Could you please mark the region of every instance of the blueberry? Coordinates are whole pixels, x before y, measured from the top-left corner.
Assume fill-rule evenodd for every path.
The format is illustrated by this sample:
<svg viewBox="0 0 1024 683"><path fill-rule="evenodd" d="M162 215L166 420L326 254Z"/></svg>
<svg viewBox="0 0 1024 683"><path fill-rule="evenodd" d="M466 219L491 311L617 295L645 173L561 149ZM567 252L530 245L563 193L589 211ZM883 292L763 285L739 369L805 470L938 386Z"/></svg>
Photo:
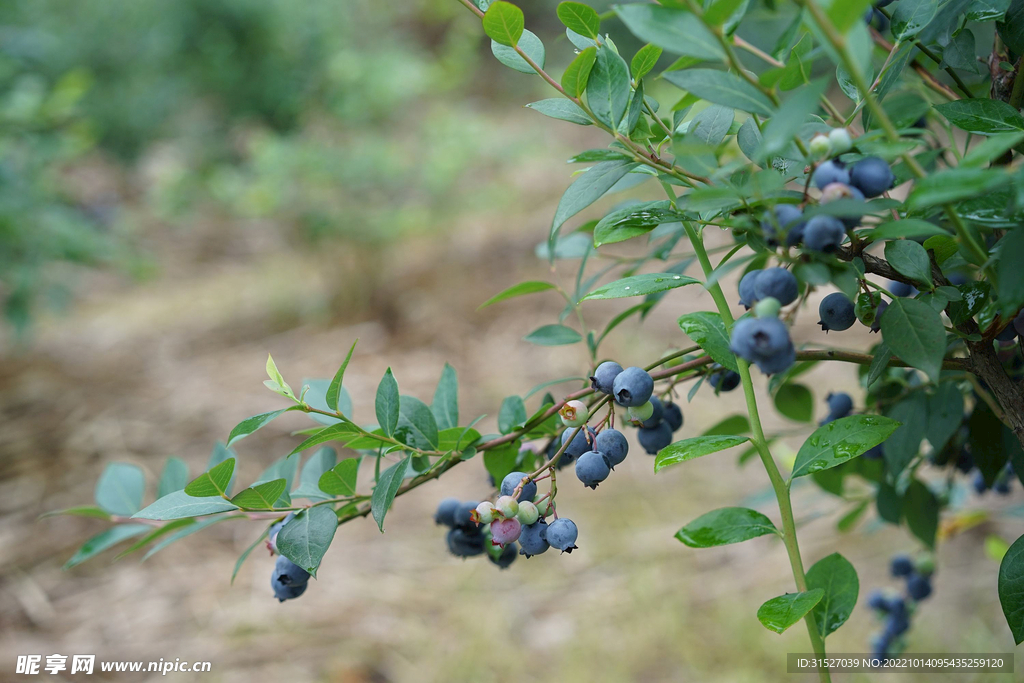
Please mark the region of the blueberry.
<svg viewBox="0 0 1024 683"><path fill-rule="evenodd" d="M913 286L909 284L893 281L889 287L889 292L895 296L900 297L910 297L918 295L918 290Z"/></svg>
<svg viewBox="0 0 1024 683"><path fill-rule="evenodd" d="M842 199L848 199L863 202L865 198L863 194L857 189L851 186L841 183L833 183L824 188L819 202L823 205ZM847 229L851 229L857 227L861 223L863 216L863 211L859 211L849 216L851 207L847 207L844 211L844 215L838 217Z"/></svg>
<svg viewBox="0 0 1024 683"><path fill-rule="evenodd" d="M889 613L898 617L907 617L907 608L905 600L899 596L895 596L889 599L886 611Z"/></svg>
<svg viewBox="0 0 1024 683"><path fill-rule="evenodd" d="M1024 308L1014 317L1012 325L1013 327L1021 337L1024 337Z"/></svg>
<svg viewBox="0 0 1024 683"><path fill-rule="evenodd" d="M988 486L983 475L980 471L977 471L972 480L972 486L977 494L983 494L988 490Z"/></svg>
<svg viewBox="0 0 1024 683"><path fill-rule="evenodd" d="M638 430L638 440L642 448L650 455L655 455L661 450L671 444L673 438L672 431L669 425L663 422L657 427L650 429L642 428Z"/></svg>
<svg viewBox="0 0 1024 683"><path fill-rule="evenodd" d="M1000 495L1009 495L1011 490L1010 479L1009 477L1004 475L999 477L993 486L993 491Z"/></svg>
<svg viewBox="0 0 1024 683"><path fill-rule="evenodd" d="M974 462L972 453L965 446L961 448L955 465L956 469L965 474L970 472L974 467Z"/></svg>
<svg viewBox="0 0 1024 683"><path fill-rule="evenodd" d="M520 537L522 526L518 519L513 517L508 519L497 519L491 523L490 529L493 545L504 546L515 541Z"/></svg>
<svg viewBox="0 0 1024 683"><path fill-rule="evenodd" d="M296 516L296 512L291 512L283 519L275 523L269 528L267 545L272 553L278 553L277 544L277 537L281 529Z"/></svg>
<svg viewBox="0 0 1024 683"><path fill-rule="evenodd" d="M741 279L738 289L740 297L739 303L748 309L752 307L756 301L756 294L755 289L756 285L756 281L762 271L763 270L758 269L747 272Z"/></svg>
<svg viewBox="0 0 1024 683"><path fill-rule="evenodd" d="M594 445L594 449L603 455L609 466L613 467L623 462L628 453L628 443L625 436L619 431L611 428L607 428L598 434ZM670 403L669 408L675 405Z"/></svg>
<svg viewBox="0 0 1024 683"><path fill-rule="evenodd" d="M741 381L741 377L737 372L729 370L713 373L709 380L711 386L721 392L728 392L733 390L738 387Z"/></svg>
<svg viewBox="0 0 1024 683"><path fill-rule="evenodd" d="M892 640L905 633L909 630L910 625L909 618L905 615L890 614L885 621L883 633L888 638Z"/></svg>
<svg viewBox="0 0 1024 683"><path fill-rule="evenodd" d="M508 544L503 547L499 555L496 557L492 554L488 554L489 561L503 570L508 568L515 560L519 552L518 546L514 542Z"/></svg>
<svg viewBox="0 0 1024 683"><path fill-rule="evenodd" d="M1005 326L996 336L995 339L999 341L1013 341L1017 336L1016 327L1012 324Z"/></svg>
<svg viewBox="0 0 1024 683"><path fill-rule="evenodd" d="M669 425L673 432L677 431L683 426L684 420L683 414L678 404L670 403L664 407L663 416L663 421Z"/></svg>
<svg viewBox="0 0 1024 683"><path fill-rule="evenodd" d="M484 537L482 534L469 532L460 528L452 528L447 535L447 542L450 552L457 557L469 557L478 555L484 552Z"/></svg>
<svg viewBox="0 0 1024 683"><path fill-rule="evenodd" d="M920 601L929 597L932 592L931 578L914 572L907 580L907 587L908 595L916 601Z"/></svg>
<svg viewBox="0 0 1024 683"><path fill-rule="evenodd" d="M824 297L819 306L819 323L824 331L842 331L850 328L856 320L855 308L853 303L844 293L836 292Z"/></svg>
<svg viewBox="0 0 1024 683"><path fill-rule="evenodd" d="M914 572L914 565L912 559L907 555L901 554L892 557L890 563L890 573L895 577L903 577L908 576Z"/></svg>
<svg viewBox="0 0 1024 683"><path fill-rule="evenodd" d="M662 402L656 397L652 396L650 402L653 408L653 411L651 416L642 422L642 427L647 428L652 428L661 423L663 419L664 409Z"/></svg>
<svg viewBox="0 0 1024 683"><path fill-rule="evenodd" d="M888 307L889 301L882 299L876 309L875 317L870 327L870 332L876 333L880 331L880 322L882 315Z"/></svg>
<svg viewBox="0 0 1024 683"><path fill-rule="evenodd" d="M533 524L523 527L520 534L519 543L521 547L520 553L527 558L544 553L549 547L546 537L547 524L542 520Z"/></svg>
<svg viewBox="0 0 1024 683"><path fill-rule="evenodd" d="M769 297L777 299L782 306L788 305L797 299L799 292L797 279L790 271L779 267L773 267L762 270L760 275L755 282L754 288L756 298L760 300Z"/></svg>
<svg viewBox="0 0 1024 683"><path fill-rule="evenodd" d="M600 453L596 451L589 451L578 458L575 465L575 472L578 479L586 486L594 489L609 476L610 470L609 464L604 456Z"/></svg>
<svg viewBox="0 0 1024 683"><path fill-rule="evenodd" d="M272 579L271 585L274 592L275 597L281 602L301 596L305 591L308 586L308 582L292 585L288 585L282 584Z"/></svg>
<svg viewBox="0 0 1024 683"><path fill-rule="evenodd" d="M830 413L837 418L848 416L853 411L853 400L849 395L844 392L829 393L826 398L826 402L829 407Z"/></svg>
<svg viewBox="0 0 1024 683"><path fill-rule="evenodd" d="M787 348L777 354L759 359L756 363L759 368L764 374L769 375L781 373L793 366L796 361L796 354L794 345L790 342Z"/></svg>
<svg viewBox="0 0 1024 683"><path fill-rule="evenodd" d="M881 611L888 611L888 601L884 593L878 589L869 594L868 603L869 608Z"/></svg>
<svg viewBox="0 0 1024 683"><path fill-rule="evenodd" d="M805 224L802 212L797 206L790 204L777 204L772 211L773 215L765 217L761 222L761 226L765 240L768 244L775 246L779 241L779 235L784 236L786 246L795 246L802 240Z"/></svg>
<svg viewBox="0 0 1024 683"><path fill-rule="evenodd" d="M828 185L834 183L841 183L848 184L850 181L850 173L843 162L833 159L820 164L815 170L812 176L812 181L818 189L823 189Z"/></svg>
<svg viewBox="0 0 1024 683"><path fill-rule="evenodd" d="M501 495L506 496L511 496L524 477L528 477L527 473L517 471L509 474L503 478L500 490ZM535 498L537 491L537 486L535 482L531 481L522 487L520 494L516 500L520 502L525 501L531 501Z"/></svg>
<svg viewBox="0 0 1024 683"><path fill-rule="evenodd" d="M613 361L607 361L602 363L595 369L594 374L590 377L592 390L607 394L612 394L614 380L623 370L621 365Z"/></svg>
<svg viewBox="0 0 1024 683"><path fill-rule="evenodd" d="M566 449L563 455L567 456L572 460L592 449L591 445L596 437L596 433L590 426L584 429L580 429L579 432ZM564 445L576 430L567 428L562 432L561 441ZM589 442L587 438L588 432L590 437Z"/></svg>
<svg viewBox="0 0 1024 683"><path fill-rule="evenodd" d="M638 367L628 367L616 377L613 384L613 395L616 402L623 407L639 406L649 401L653 393L654 385L653 379L648 372Z"/></svg>
<svg viewBox="0 0 1024 683"><path fill-rule="evenodd" d="M888 163L881 158L872 156L864 158L854 163L849 172L849 184L857 188L868 198L877 197L893 187L895 177Z"/></svg>
<svg viewBox="0 0 1024 683"><path fill-rule="evenodd" d="M737 355L751 363L756 363L765 374L771 374L785 370L795 362L795 349L789 336L788 330L783 322L776 318L743 318L735 324L732 331L730 349Z"/></svg>
<svg viewBox="0 0 1024 683"><path fill-rule="evenodd" d="M451 527L455 526L455 514L460 505L459 499L449 497L442 500L438 507L434 517L436 525L442 524Z"/></svg>
<svg viewBox="0 0 1024 683"><path fill-rule="evenodd" d="M466 502L460 503L453 516L454 526L465 530L475 530L479 529L479 525L471 519L473 514L480 502L476 501Z"/></svg>
<svg viewBox="0 0 1024 683"><path fill-rule="evenodd" d="M563 552L571 552L578 547L575 544L578 534L577 526L569 518L559 518L549 524L546 531L546 540L552 547Z"/></svg>
<svg viewBox="0 0 1024 683"><path fill-rule="evenodd" d="M872 653L872 657L876 659L886 659L891 642L885 633L876 633L871 637L870 642Z"/></svg>
<svg viewBox="0 0 1024 683"><path fill-rule="evenodd" d="M283 555L277 557L272 576L272 583L275 587L279 584L283 586L296 586L307 583L310 577L310 574Z"/></svg>
<svg viewBox="0 0 1024 683"><path fill-rule="evenodd" d="M811 251L826 253L831 253L837 250L842 244L846 236L846 228L842 221L834 216L821 214L813 217L807 222L804 234L804 246Z"/></svg>

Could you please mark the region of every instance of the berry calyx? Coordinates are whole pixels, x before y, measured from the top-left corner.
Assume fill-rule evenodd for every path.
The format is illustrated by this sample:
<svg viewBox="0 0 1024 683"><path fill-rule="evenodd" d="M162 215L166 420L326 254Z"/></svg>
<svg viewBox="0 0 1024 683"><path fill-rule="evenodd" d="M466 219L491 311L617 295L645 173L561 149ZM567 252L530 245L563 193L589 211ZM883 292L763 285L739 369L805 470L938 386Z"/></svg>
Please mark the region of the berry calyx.
<svg viewBox="0 0 1024 683"><path fill-rule="evenodd" d="M578 427L584 425L587 421L589 417L589 410L584 402L577 400L572 400L565 403L565 405L559 410L559 414L564 425L568 427Z"/></svg>

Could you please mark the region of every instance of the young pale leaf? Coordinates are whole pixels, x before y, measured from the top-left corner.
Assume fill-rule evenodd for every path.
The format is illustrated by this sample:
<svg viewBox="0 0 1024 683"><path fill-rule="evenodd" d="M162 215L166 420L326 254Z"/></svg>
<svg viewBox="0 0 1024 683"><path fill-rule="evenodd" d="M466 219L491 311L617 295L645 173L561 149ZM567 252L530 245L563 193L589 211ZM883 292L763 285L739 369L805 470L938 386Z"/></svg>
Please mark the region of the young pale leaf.
<svg viewBox="0 0 1024 683"><path fill-rule="evenodd" d="M799 621L819 603L825 592L820 587L806 592L790 593L768 600L758 609L757 616L759 620L767 629L780 634Z"/></svg>
<svg viewBox="0 0 1024 683"><path fill-rule="evenodd" d="M664 78L673 84L707 101L750 113L771 117L773 111L772 103L760 90L732 73L709 69L687 69L689 70L665 72Z"/></svg>
<svg viewBox="0 0 1024 683"><path fill-rule="evenodd" d="M295 396L293 390L284 379L271 355L268 354L268 358L266 370L270 379L263 383L273 391L294 400Z"/></svg>
<svg viewBox="0 0 1024 683"><path fill-rule="evenodd" d="M361 458L356 457L343 460L331 469L326 471L320 476L317 484L320 490L332 496L356 496L357 475Z"/></svg>
<svg viewBox="0 0 1024 683"><path fill-rule="evenodd" d="M498 420L499 431L503 434L508 434L516 428L526 422L527 418L526 408L522 398L514 395L505 398L502 403L499 411Z"/></svg>
<svg viewBox="0 0 1024 683"><path fill-rule="evenodd" d="M678 324L681 329L688 337L702 348L713 360L729 370L738 371L735 357L729 348L730 342L728 333L719 314L711 312L696 312L682 315L678 320Z"/></svg>
<svg viewBox="0 0 1024 683"><path fill-rule="evenodd" d="M965 131L981 135L988 135L999 133L1024 131L1024 117L1013 106L1001 101L984 98L958 100L934 106L949 122Z"/></svg>
<svg viewBox="0 0 1024 683"><path fill-rule="evenodd" d="M339 397L343 382L344 375L354 352L358 339L356 339L353 343L344 360L336 373L329 386L326 393L326 402L329 408L334 411L338 411Z"/></svg>
<svg viewBox="0 0 1024 683"><path fill-rule="evenodd" d="M650 4L639 3L614 6L614 10L634 35L646 42L660 47L672 53L711 61L722 61L725 55L718 41L708 28L693 14L685 10Z"/></svg>
<svg viewBox="0 0 1024 683"><path fill-rule="evenodd" d="M446 362L432 400L431 409L433 413L439 430L449 429L457 426L459 419L458 396L458 379L456 369Z"/></svg>
<svg viewBox="0 0 1024 683"><path fill-rule="evenodd" d="M132 516L138 519L169 520L213 514L237 509L236 505L218 496L198 498L189 495L181 489L158 499L150 505Z"/></svg>
<svg viewBox="0 0 1024 683"><path fill-rule="evenodd" d="M375 400L375 410L378 423L388 437L393 437L398 425L400 413L400 400L398 384L389 366L379 385Z"/></svg>
<svg viewBox="0 0 1024 683"><path fill-rule="evenodd" d="M891 302L880 320L881 333L884 341L890 351L899 358L910 365L924 372L933 382L938 382L946 347L945 329L938 312L926 303L914 299L898 298Z"/></svg>
<svg viewBox="0 0 1024 683"><path fill-rule="evenodd" d="M676 538L689 547L698 548L705 548L731 544L778 532L770 519L761 513L751 509L738 507L728 507L712 511L701 516L679 530L676 534Z"/></svg>
<svg viewBox="0 0 1024 683"><path fill-rule="evenodd" d="M1001 561L998 576L998 592L1001 606L1015 643L1019 646L1024 640L1024 536L1020 536L1010 547L1006 552Z"/></svg>
<svg viewBox="0 0 1024 683"><path fill-rule="evenodd" d="M567 220L599 199L638 164L624 161L610 161L600 163L583 172L567 189L563 195L556 210L550 233L552 239L557 235L560 228Z"/></svg>
<svg viewBox="0 0 1024 683"><path fill-rule="evenodd" d="M227 443L228 446L255 432L285 412L297 410L301 407L292 405L291 407L261 414L250 417L237 424L231 431Z"/></svg>
<svg viewBox="0 0 1024 683"><path fill-rule="evenodd" d="M402 395L400 399L400 411L398 423L394 435L397 439L410 446L424 450L433 450L437 448L438 442L438 428L432 411L425 403L414 397Z"/></svg>
<svg viewBox="0 0 1024 683"><path fill-rule="evenodd" d="M235 458L229 458L205 472L188 484L184 490L187 495L197 497L226 496L235 466Z"/></svg>
<svg viewBox="0 0 1024 683"><path fill-rule="evenodd" d="M122 463L109 463L96 483L94 495L95 501L100 508L113 515L129 517L140 511L145 487L145 479L142 471L138 466Z"/></svg>
<svg viewBox="0 0 1024 683"><path fill-rule="evenodd" d="M482 20L484 32L488 37L502 45L513 47L517 44L523 33L525 24L523 12L516 6L502 0L497 0L490 4Z"/></svg>
<svg viewBox="0 0 1024 683"><path fill-rule="evenodd" d="M604 300L637 296L644 296L673 289L690 284L700 283L699 281L689 276L669 273L648 273L620 279L597 288L585 296L581 301L590 300Z"/></svg>
<svg viewBox="0 0 1024 683"><path fill-rule="evenodd" d="M371 513L381 532L383 533L383 523L386 515L392 504L405 475L410 459L405 458L381 473L380 477L373 491L371 499Z"/></svg>
<svg viewBox="0 0 1024 683"><path fill-rule="evenodd" d="M496 303L524 295L551 290L557 287L553 284L548 282L538 281L527 281L516 284L510 287L489 299L479 306L477 310L482 309Z"/></svg>
<svg viewBox="0 0 1024 683"><path fill-rule="evenodd" d="M492 40L491 45L492 53L498 61L508 67L520 72L533 75L538 73L529 62L521 56L515 47L510 47ZM542 41L535 34L528 30L523 30L517 47L542 69L545 65L546 51Z"/></svg>
<svg viewBox="0 0 1024 683"><path fill-rule="evenodd" d="M845 417L826 424L816 429L803 444L798 452L791 477L793 479L837 466L860 455L883 442L900 426L899 422L883 416L862 414Z"/></svg>
<svg viewBox="0 0 1024 683"><path fill-rule="evenodd" d="M917 35L934 18L939 6L939 0L901 0L892 14L891 23L891 31L894 38L899 41L905 41Z"/></svg>
<svg viewBox="0 0 1024 683"><path fill-rule="evenodd" d="M654 68L662 54L662 48L652 44L647 44L636 53L631 61L630 67L634 79L637 83Z"/></svg>
<svg viewBox="0 0 1024 683"><path fill-rule="evenodd" d="M542 326L524 337L524 341L541 346L557 346L579 343L583 338L577 331L563 325L555 324L551 324Z"/></svg>
<svg viewBox="0 0 1024 683"><path fill-rule="evenodd" d="M897 271L919 283L931 288L932 284L930 259L924 247L916 241L908 240L896 240L887 242L884 249L885 258Z"/></svg>
<svg viewBox="0 0 1024 683"><path fill-rule="evenodd" d="M586 112L570 100L563 98L551 98L524 105L527 107L552 118L586 126L594 124Z"/></svg>
<svg viewBox="0 0 1024 683"><path fill-rule="evenodd" d="M597 51L595 61L587 83L587 102L595 117L610 128L617 129L624 116L632 95L628 69L622 58L607 45L603 45Z"/></svg>
<svg viewBox="0 0 1024 683"><path fill-rule="evenodd" d="M276 544L280 553L315 577L320 563L331 543L336 531L338 519L334 510L330 506L323 505L309 508L298 513L295 518L281 529L277 536Z"/></svg>
<svg viewBox="0 0 1024 683"><path fill-rule="evenodd" d="M112 527L88 539L65 564L63 570L69 569L124 541L150 531L152 527L145 524L125 524Z"/></svg>
<svg viewBox="0 0 1024 683"><path fill-rule="evenodd" d="M820 634L824 638L839 628L849 617L856 605L859 589L859 582L855 568L841 554L835 553L820 560L811 567L806 576L808 590L821 589L824 594L813 610Z"/></svg>
<svg viewBox="0 0 1024 683"><path fill-rule="evenodd" d="M572 97L578 97L585 92L589 77L595 62L597 51L596 47L588 47L579 53L566 69L561 77L561 85L568 95ZM590 123L589 118L582 112L581 117Z"/></svg>
<svg viewBox="0 0 1024 683"><path fill-rule="evenodd" d="M682 440L673 443L663 449L657 454L654 467L656 473L669 466L697 458L709 454L737 446L748 441L749 437L728 435L703 435Z"/></svg>
<svg viewBox="0 0 1024 683"><path fill-rule="evenodd" d="M598 38L600 27L600 18L596 11L588 5L577 2L565 1L557 5L556 12L559 20L569 29L580 35L593 39Z"/></svg>
<svg viewBox="0 0 1024 683"><path fill-rule="evenodd" d="M263 483L245 489L234 496L230 501L239 508L265 510L273 508L275 503L287 487L287 481L282 478Z"/></svg>

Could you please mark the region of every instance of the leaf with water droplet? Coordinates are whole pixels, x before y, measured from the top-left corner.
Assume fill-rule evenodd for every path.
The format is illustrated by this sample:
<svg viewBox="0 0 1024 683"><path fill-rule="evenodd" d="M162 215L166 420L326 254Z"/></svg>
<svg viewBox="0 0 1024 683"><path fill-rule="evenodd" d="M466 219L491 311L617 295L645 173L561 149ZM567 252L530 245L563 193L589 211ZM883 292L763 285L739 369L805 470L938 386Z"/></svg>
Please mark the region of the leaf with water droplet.
<svg viewBox="0 0 1024 683"><path fill-rule="evenodd" d="M798 452L791 479L834 467L860 455L883 442L902 424L885 416L871 415L854 415L830 422L816 430L808 438Z"/></svg>
<svg viewBox="0 0 1024 683"><path fill-rule="evenodd" d="M648 273L620 279L597 288L585 296L581 301L588 300L603 300L636 296L644 296L700 282L692 277L670 273Z"/></svg>

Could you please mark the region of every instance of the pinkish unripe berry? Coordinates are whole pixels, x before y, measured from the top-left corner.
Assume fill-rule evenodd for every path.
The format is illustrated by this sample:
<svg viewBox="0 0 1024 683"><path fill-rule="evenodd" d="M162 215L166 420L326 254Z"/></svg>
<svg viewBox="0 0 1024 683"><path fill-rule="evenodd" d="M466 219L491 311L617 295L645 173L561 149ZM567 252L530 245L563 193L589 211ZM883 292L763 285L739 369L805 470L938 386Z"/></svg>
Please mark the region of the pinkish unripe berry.
<svg viewBox="0 0 1024 683"><path fill-rule="evenodd" d="M518 519L513 517L508 519L495 520L491 524L490 528L492 539L492 544L497 545L502 547L517 540L520 535L522 526Z"/></svg>

